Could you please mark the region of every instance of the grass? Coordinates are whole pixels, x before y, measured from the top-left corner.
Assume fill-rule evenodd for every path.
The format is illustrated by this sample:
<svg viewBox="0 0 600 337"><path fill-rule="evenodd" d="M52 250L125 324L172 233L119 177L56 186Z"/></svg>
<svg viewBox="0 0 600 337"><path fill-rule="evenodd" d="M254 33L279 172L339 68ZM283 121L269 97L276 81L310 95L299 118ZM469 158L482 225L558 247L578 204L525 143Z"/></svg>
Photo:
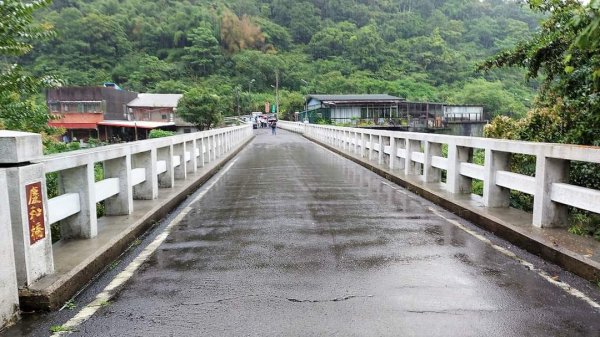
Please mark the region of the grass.
<svg viewBox="0 0 600 337"><path fill-rule="evenodd" d="M106 307L110 305L111 303L111 301L107 300L100 302L100 307Z"/></svg>
<svg viewBox="0 0 600 337"><path fill-rule="evenodd" d="M112 262L109 266L109 270L112 270L118 266L121 261L122 260L116 260Z"/></svg>
<svg viewBox="0 0 600 337"><path fill-rule="evenodd" d="M49 331L53 333L62 332L68 332L73 331L72 328L61 325L54 325L50 327Z"/></svg>
<svg viewBox="0 0 600 337"><path fill-rule="evenodd" d="M72 310L76 308L77 306L77 305L74 301L74 300L70 299L72 300L67 301L65 304L65 308L69 309L67 310Z"/></svg>

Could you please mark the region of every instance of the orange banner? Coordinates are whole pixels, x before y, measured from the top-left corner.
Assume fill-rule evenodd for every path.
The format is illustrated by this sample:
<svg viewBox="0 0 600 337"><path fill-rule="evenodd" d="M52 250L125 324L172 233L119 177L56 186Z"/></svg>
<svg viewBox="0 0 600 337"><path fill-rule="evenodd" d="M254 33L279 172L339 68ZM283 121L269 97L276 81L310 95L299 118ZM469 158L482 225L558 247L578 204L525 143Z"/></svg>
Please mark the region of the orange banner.
<svg viewBox="0 0 600 337"><path fill-rule="evenodd" d="M30 244L32 245L38 241L45 238L45 226L41 182L26 185L27 211L29 223Z"/></svg>

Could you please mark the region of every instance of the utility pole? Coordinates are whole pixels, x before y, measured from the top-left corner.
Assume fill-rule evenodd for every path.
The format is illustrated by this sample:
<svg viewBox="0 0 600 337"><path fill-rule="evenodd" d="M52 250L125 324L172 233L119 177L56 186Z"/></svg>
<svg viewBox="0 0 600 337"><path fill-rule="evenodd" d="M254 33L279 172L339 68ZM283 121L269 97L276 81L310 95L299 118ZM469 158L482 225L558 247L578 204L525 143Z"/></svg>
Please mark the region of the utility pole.
<svg viewBox="0 0 600 337"><path fill-rule="evenodd" d="M276 70L276 85L275 89L276 103L276 118L279 119L279 100L278 91L279 79L278 70Z"/></svg>
<svg viewBox="0 0 600 337"><path fill-rule="evenodd" d="M306 80L302 79L301 78L301 82L303 82L307 88L306 90L307 92L306 96L304 98L304 108L305 106L304 115L304 119L308 119L308 111L307 106L308 100L308 96L310 93L308 89L309 84Z"/></svg>
<svg viewBox="0 0 600 337"><path fill-rule="evenodd" d="M249 114L252 115L252 104L251 91L251 87L252 85L255 81L255 79L251 79L253 80L250 80L248 85L249 107Z"/></svg>
<svg viewBox="0 0 600 337"><path fill-rule="evenodd" d="M237 86L236 89L236 93L237 109L237 113L238 119L240 116L240 93L241 89L240 86Z"/></svg>

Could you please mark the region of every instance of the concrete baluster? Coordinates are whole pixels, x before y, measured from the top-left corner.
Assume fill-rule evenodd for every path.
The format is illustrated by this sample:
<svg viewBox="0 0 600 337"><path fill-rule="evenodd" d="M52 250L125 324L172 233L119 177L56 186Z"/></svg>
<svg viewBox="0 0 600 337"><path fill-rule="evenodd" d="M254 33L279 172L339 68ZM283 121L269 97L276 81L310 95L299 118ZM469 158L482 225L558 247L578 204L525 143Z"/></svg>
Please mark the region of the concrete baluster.
<svg viewBox="0 0 600 337"><path fill-rule="evenodd" d="M158 175L158 183L160 188L172 188L174 185L174 179L175 177L173 163L173 144L165 147L158 149L157 153L158 161L164 161L166 165L166 171Z"/></svg>
<svg viewBox="0 0 600 337"><path fill-rule="evenodd" d="M8 203L4 202L0 202L0 258L0 295L0 331L3 325L17 319L19 302L14 251L13 244L13 238L10 218L10 211ZM6 173L0 169L0 200L8 200L7 181Z"/></svg>
<svg viewBox="0 0 600 337"><path fill-rule="evenodd" d="M384 146L385 148L384 141L384 137L381 135L379 135L378 138L379 149L378 154L378 165L383 165L384 159Z"/></svg>
<svg viewBox="0 0 600 337"><path fill-rule="evenodd" d="M397 164L397 143L396 138L392 136L391 138L390 136L390 147L389 164L389 168L392 172L396 168Z"/></svg>
<svg viewBox="0 0 600 337"><path fill-rule="evenodd" d="M374 142L374 136L373 134L369 134L369 146L368 157L369 161L371 161L373 160Z"/></svg>
<svg viewBox="0 0 600 337"><path fill-rule="evenodd" d="M187 163L186 168L186 172L189 173L193 173L197 171L197 158L196 154L197 144L195 139L192 140L187 142L186 143L186 151L189 153L190 157L190 161Z"/></svg>
<svg viewBox="0 0 600 337"><path fill-rule="evenodd" d="M212 162L214 154L213 144L213 140L211 135L208 135L205 139L206 148L206 152L207 162L208 163Z"/></svg>
<svg viewBox="0 0 600 337"><path fill-rule="evenodd" d="M180 161L180 165L175 167L174 168L174 176L176 180L182 180L187 178L187 163L185 159L186 147L185 142L180 143L173 145L173 157L179 157Z"/></svg>
<svg viewBox="0 0 600 337"><path fill-rule="evenodd" d="M226 148L225 139L225 134L223 133L219 133L219 142L220 146L219 150L219 157L220 157L224 156Z"/></svg>
<svg viewBox="0 0 600 337"><path fill-rule="evenodd" d="M396 156L395 168L400 171L405 171L405 162L406 164L405 158L400 157ZM398 138L396 139L395 140L396 146L396 150L401 149L407 150L406 149L407 138Z"/></svg>
<svg viewBox="0 0 600 337"><path fill-rule="evenodd" d="M464 162L468 162L472 161L473 155L473 149L468 147L463 147L450 143L448 146L448 161L447 180L446 187L449 192L457 194L470 194L472 191L472 179L461 175L460 172L460 164Z"/></svg>
<svg viewBox="0 0 600 337"><path fill-rule="evenodd" d="M158 187L157 164L157 150L154 148L149 151L139 153L132 155L132 164L133 168L145 168L145 181L133 187L133 198L137 200L152 200L158 198Z"/></svg>
<svg viewBox="0 0 600 337"><path fill-rule="evenodd" d="M535 173L536 184L534 200L533 219L533 225L537 227L562 227L568 225L568 219L567 206L551 201L552 183L564 183L568 182L569 166L569 161L547 157L539 154L536 158L536 175Z"/></svg>
<svg viewBox="0 0 600 337"><path fill-rule="evenodd" d="M230 132L226 131L221 135L223 135L224 143L224 150L223 152L224 154L228 152L229 150L229 133Z"/></svg>
<svg viewBox="0 0 600 337"><path fill-rule="evenodd" d="M105 200L105 215L127 215L133 213L133 191L131 177L131 157L128 153L126 156L110 160L104 161L104 171L105 179L110 178L119 178L119 193Z"/></svg>
<svg viewBox="0 0 600 337"><path fill-rule="evenodd" d="M360 153L360 157L363 158L366 156L366 136L364 132L361 132L361 138Z"/></svg>
<svg viewBox="0 0 600 337"><path fill-rule="evenodd" d="M62 239L73 238L93 238L97 236L98 232L96 211L94 165L93 162L85 165L65 170L59 171L58 176L58 186L60 194L71 193L79 193L80 212L65 219L60 222L61 232Z"/></svg>
<svg viewBox="0 0 600 337"><path fill-rule="evenodd" d="M509 169L510 154L505 152L492 151L491 149L486 149L485 152L484 171L483 202L486 207L509 207L510 203L510 190L496 185L496 175L497 171L508 171Z"/></svg>
<svg viewBox="0 0 600 337"><path fill-rule="evenodd" d="M358 140L358 134L355 130L353 133L354 146L353 147L353 152L355 155L359 153L358 150L358 145L359 147Z"/></svg>
<svg viewBox="0 0 600 337"><path fill-rule="evenodd" d="M425 143L424 166L424 182L441 182L441 170L432 166L432 158L435 156L441 157L442 153L442 144L438 143L434 143L427 141Z"/></svg>
<svg viewBox="0 0 600 337"><path fill-rule="evenodd" d="M418 140L406 139L406 153L405 164L404 166L406 175L420 175L420 163L417 163L412 160L413 152L420 152L421 142Z"/></svg>
<svg viewBox="0 0 600 337"><path fill-rule="evenodd" d="M13 244L7 248L13 250L18 286L28 286L43 276L53 273L54 269L50 228L49 222L45 173L43 164L30 164L30 162L42 156L42 147L41 136L37 134L9 131L0 131L0 165L6 167L6 180L0 184L0 188L7 187L8 197L4 196L2 200L9 200L2 207L6 213L6 206L9 209ZM2 256L3 261L10 256ZM8 278L13 273L8 270ZM5 235L9 230L4 230ZM29 189L29 200L27 191Z"/></svg>
<svg viewBox="0 0 600 337"><path fill-rule="evenodd" d="M204 167L205 165L205 158L206 144L206 139L205 137L201 137L200 140L199 145L200 143L200 155L198 163L199 167Z"/></svg>

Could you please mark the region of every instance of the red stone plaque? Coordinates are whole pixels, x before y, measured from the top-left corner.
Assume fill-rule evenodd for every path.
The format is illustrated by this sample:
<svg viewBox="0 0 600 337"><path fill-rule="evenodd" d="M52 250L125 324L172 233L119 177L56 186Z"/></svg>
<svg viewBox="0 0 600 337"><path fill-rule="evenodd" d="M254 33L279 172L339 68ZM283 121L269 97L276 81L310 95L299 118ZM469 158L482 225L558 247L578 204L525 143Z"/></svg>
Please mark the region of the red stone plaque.
<svg viewBox="0 0 600 337"><path fill-rule="evenodd" d="M30 244L32 245L38 241L45 238L45 226L41 182L26 185L26 192L27 210L29 225Z"/></svg>

